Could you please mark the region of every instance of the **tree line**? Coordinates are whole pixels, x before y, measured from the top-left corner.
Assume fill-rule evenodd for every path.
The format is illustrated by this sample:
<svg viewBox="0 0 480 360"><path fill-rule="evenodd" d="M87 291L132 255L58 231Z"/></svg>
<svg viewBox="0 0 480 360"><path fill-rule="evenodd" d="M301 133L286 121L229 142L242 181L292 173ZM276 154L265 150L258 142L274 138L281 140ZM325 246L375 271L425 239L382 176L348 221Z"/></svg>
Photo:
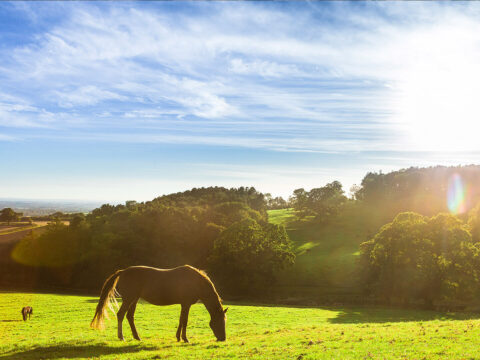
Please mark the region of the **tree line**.
<svg viewBox="0 0 480 360"><path fill-rule="evenodd" d="M385 299L400 299L405 302L422 300L427 304L434 302L431 293L437 299L466 299L473 296L474 286L470 286L470 294L460 291L467 282L477 282L477 251L480 227L464 213L458 216L443 214L448 209L446 199L451 177L456 174L464 180L466 209L471 210L480 200L480 165L459 167L410 168L388 173L367 173L360 185L350 188L350 196L346 195L341 183L336 181L308 190L301 188L295 190L288 200L261 193L251 187L227 189L222 187L200 188L159 197L151 201L139 203L131 200L122 205L103 205L88 214L69 214L70 226L64 225L56 215L43 234L26 237L13 253L17 262L39 268L41 284L55 283L63 286L97 288L105 277L117 268L141 264L159 267L172 267L188 263L210 271L225 290L232 294L244 294L248 292L268 291L280 272L293 264L295 259L293 246L284 227L268 223L267 209L293 208L298 219L323 226L342 214L347 206L354 205L363 213L379 213L385 226L377 233L376 228L362 245L358 273L363 275L363 288L372 296Z"/></svg>
<svg viewBox="0 0 480 360"><path fill-rule="evenodd" d="M44 233L37 237L26 237L12 254L19 263L46 269L55 269L45 273L40 282L80 288L98 288L105 277L117 269L139 264L165 268L189 264L211 271L223 289L233 294L266 289L275 282L275 276L278 271L292 264L294 260L292 245L283 226L270 224L267 217L265 197L253 188L228 189L220 187L196 189L160 197L145 203L130 201L123 205L110 205L106 204L86 215L76 214L68 226L59 221L52 222ZM55 277L50 273L56 269L62 269L63 276Z"/></svg>

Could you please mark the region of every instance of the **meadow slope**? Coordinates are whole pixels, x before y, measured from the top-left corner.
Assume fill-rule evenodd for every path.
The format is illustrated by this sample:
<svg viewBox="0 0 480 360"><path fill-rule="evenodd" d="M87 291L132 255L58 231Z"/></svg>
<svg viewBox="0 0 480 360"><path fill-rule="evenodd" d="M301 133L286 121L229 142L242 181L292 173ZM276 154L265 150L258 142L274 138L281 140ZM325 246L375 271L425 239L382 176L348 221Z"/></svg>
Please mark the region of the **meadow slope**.
<svg viewBox="0 0 480 360"><path fill-rule="evenodd" d="M97 297L19 293L0 293L0 360L75 359L205 359L209 358L228 359L446 359L480 359L480 321L475 314L448 314L424 311L358 308L301 308L261 306L230 304L229 316L227 324L227 341L222 343L216 342L208 326L208 314L201 303L192 307L188 330L190 344L176 343L175 334L180 306L158 307L141 302L137 308L136 321L142 342L133 341L127 323L125 327L126 342L116 340L116 321L109 320L105 331L91 330L89 326L97 301ZM34 309L34 316L29 322L21 321L20 308L25 305L31 305Z"/></svg>
<svg viewBox="0 0 480 360"><path fill-rule="evenodd" d="M284 225L290 238L293 242L296 258L294 266L288 269L278 277L278 298L295 297L299 299L307 299L323 301L330 296L338 296L342 299L359 294L357 264L359 252L359 244L367 240L378 231L380 227L389 220L381 213L366 212L360 205L350 204L344 208L343 212L326 224L317 224L308 219L299 222L295 217L293 209L270 210L268 213L270 222Z"/></svg>

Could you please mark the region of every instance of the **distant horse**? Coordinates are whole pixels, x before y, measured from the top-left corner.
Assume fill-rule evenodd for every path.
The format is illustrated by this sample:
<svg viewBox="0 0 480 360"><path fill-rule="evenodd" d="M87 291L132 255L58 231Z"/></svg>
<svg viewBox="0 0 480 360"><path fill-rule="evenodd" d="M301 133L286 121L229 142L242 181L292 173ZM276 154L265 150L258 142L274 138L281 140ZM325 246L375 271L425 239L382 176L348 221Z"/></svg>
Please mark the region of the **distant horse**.
<svg viewBox="0 0 480 360"><path fill-rule="evenodd" d="M218 341L226 341L225 324L226 318L225 314L228 309L223 309L220 298L212 282L205 273L189 265L185 265L171 269L160 269L144 266L134 266L114 272L104 283L94 317L90 327L98 329L104 327L104 318L107 312L107 307L113 310L110 302L116 303L115 295L116 289L122 298L122 304L117 314L118 324L118 339L123 340L122 322L126 314L134 338L140 340L134 322L134 318L137 302L141 298L154 305L162 305L181 304L180 320L176 334L177 341L180 341L180 335L184 342L188 342L186 331L190 306L200 300L201 300L210 314L211 319L209 324Z"/></svg>
<svg viewBox="0 0 480 360"><path fill-rule="evenodd" d="M30 319L30 318L33 313L33 308L29 306L27 306L22 308L21 313L23 317L23 320L26 321L28 315L28 319Z"/></svg>

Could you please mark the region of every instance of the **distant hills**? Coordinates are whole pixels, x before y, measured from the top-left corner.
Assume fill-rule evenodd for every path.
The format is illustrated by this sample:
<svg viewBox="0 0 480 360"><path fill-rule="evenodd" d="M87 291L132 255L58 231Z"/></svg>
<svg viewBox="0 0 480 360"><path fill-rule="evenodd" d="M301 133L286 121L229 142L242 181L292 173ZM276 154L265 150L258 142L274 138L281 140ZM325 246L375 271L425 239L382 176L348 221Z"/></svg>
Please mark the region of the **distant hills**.
<svg viewBox="0 0 480 360"><path fill-rule="evenodd" d="M13 209L17 212L21 212L26 216L37 216L48 215L58 211L65 213L75 213L79 212L84 213L88 212L102 205L102 202L66 200L40 200L18 199L4 199L0 198L0 209L9 207Z"/></svg>

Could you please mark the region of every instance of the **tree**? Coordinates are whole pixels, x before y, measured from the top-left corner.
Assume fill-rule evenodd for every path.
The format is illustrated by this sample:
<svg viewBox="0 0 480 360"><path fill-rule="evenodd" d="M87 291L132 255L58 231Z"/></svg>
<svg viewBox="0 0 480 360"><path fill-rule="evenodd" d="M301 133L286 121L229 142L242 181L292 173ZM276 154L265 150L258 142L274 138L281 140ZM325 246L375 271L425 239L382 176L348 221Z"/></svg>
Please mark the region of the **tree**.
<svg viewBox="0 0 480 360"><path fill-rule="evenodd" d="M356 184L354 184L350 187L349 191L350 197L353 200L360 200L362 199L361 192L362 187Z"/></svg>
<svg viewBox="0 0 480 360"><path fill-rule="evenodd" d="M301 218L309 215L314 216L317 222L324 222L333 216L337 215L343 205L347 199L344 195L341 183L337 181L335 181L322 187L312 189L308 192L303 189L296 189L293 194L292 199L293 206Z"/></svg>
<svg viewBox="0 0 480 360"><path fill-rule="evenodd" d="M479 204L469 212L468 221L468 226L470 231L472 235L473 240L476 242L480 242L480 204Z"/></svg>
<svg viewBox="0 0 480 360"><path fill-rule="evenodd" d="M5 208L0 211L0 221L6 221L8 224L9 225L11 221L15 221L18 220L19 216L19 214L15 212L12 208Z"/></svg>
<svg viewBox="0 0 480 360"><path fill-rule="evenodd" d="M289 205L288 202L281 197L280 196L273 198L271 194L267 193L266 195L265 193L265 198L267 209L271 210L282 209L288 208Z"/></svg>
<svg viewBox="0 0 480 360"><path fill-rule="evenodd" d="M398 214L392 222L383 226L373 239L361 244L361 265L364 272L367 289L374 294L390 301L395 299L404 302L422 299L427 307L431 307L435 300L459 298L465 298L471 295L471 285L474 281L474 260L477 256L478 250L472 241L471 235L460 220L451 214L442 214L429 218L412 212Z"/></svg>
<svg viewBox="0 0 480 360"><path fill-rule="evenodd" d="M209 260L210 268L225 288L229 291L243 294L256 292L264 290L275 281L275 274L280 270L294 263L294 256L292 246L284 227L267 223L262 225L252 219L245 219L232 225L223 231L215 241L213 252Z"/></svg>

